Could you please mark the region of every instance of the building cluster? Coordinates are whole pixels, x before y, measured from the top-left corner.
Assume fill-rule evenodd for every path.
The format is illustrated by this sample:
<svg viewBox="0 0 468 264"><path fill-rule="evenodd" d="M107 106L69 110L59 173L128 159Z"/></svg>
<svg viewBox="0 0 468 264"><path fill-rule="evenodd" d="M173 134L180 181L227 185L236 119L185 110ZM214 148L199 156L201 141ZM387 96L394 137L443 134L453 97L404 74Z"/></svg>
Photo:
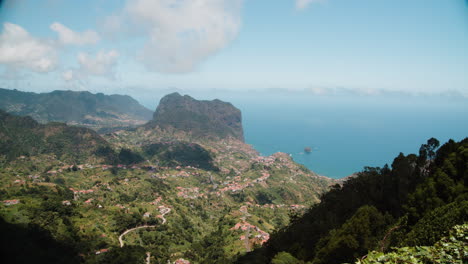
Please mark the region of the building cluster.
<svg viewBox="0 0 468 264"><path fill-rule="evenodd" d="M240 236L240 240L242 240L249 239L252 243L261 245L269 240L270 236L269 233L266 232L260 229L260 228L245 221L241 221L243 222L239 222L233 227L229 229L232 230L237 230L246 231L246 233L245 234Z"/></svg>
<svg viewBox="0 0 468 264"><path fill-rule="evenodd" d="M70 188L68 189L72 191L74 195L74 199L75 201L79 199L80 195L88 194L93 193L94 193L94 190L93 189L83 190L77 190L73 188Z"/></svg>
<svg viewBox="0 0 468 264"><path fill-rule="evenodd" d="M188 188L184 188L179 186L175 188L179 191L177 191L177 196L187 199L206 198L206 194L200 192L200 189L197 187Z"/></svg>
<svg viewBox="0 0 468 264"><path fill-rule="evenodd" d="M18 180L14 180L14 184L19 184L17 185L25 184L25 181L24 180L16 179Z"/></svg>
<svg viewBox="0 0 468 264"><path fill-rule="evenodd" d="M254 158L251 161L255 163L259 163L265 166L271 167L272 166L275 164L275 158L272 156L268 156L266 157L262 156L258 156Z"/></svg>
<svg viewBox="0 0 468 264"><path fill-rule="evenodd" d="M7 206L19 204L20 202L20 200L16 199L12 200L6 200L2 201L3 204Z"/></svg>
<svg viewBox="0 0 468 264"><path fill-rule="evenodd" d="M225 192L230 192L234 193L239 192L248 187L252 187L257 183L265 182L270 176L270 174L266 172L262 172L262 176L258 178L253 180L247 179L243 179L239 176L233 177L235 178L231 181L226 181L222 184L226 186L216 191L216 196L220 196Z"/></svg>
<svg viewBox="0 0 468 264"><path fill-rule="evenodd" d="M155 205L159 204L162 200L162 196L158 196L160 197L157 197L154 201L150 202L151 205Z"/></svg>
<svg viewBox="0 0 468 264"><path fill-rule="evenodd" d="M97 255L108 252L110 250L108 249L101 249L95 252L96 256Z"/></svg>
<svg viewBox="0 0 468 264"><path fill-rule="evenodd" d="M182 258L180 258L178 259L172 263L176 264L190 264L190 261L186 260Z"/></svg>

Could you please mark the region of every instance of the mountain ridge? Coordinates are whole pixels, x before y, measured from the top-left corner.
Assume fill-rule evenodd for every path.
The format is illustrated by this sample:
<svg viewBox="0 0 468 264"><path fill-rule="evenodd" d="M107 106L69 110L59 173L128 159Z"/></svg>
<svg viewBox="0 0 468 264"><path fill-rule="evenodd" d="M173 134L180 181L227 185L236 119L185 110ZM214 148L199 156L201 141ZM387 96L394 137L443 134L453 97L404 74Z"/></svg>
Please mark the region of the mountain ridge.
<svg viewBox="0 0 468 264"><path fill-rule="evenodd" d="M94 94L88 91L57 90L47 93L39 93L18 91L0 88L0 108L10 113L23 116L26 115L30 116L41 123L45 123L54 121L66 123L70 125L79 125L98 130L104 127L113 128L142 125L147 121L151 119L152 112L140 104L134 99L127 95L105 95L101 93Z"/></svg>

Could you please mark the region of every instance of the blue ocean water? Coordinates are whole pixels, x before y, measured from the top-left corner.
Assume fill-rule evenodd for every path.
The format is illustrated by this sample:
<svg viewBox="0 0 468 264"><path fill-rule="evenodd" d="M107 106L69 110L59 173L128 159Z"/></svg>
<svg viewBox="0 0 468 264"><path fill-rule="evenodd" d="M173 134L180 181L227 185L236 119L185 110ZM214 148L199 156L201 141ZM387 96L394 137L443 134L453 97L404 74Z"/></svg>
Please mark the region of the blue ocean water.
<svg viewBox="0 0 468 264"><path fill-rule="evenodd" d="M290 153L295 161L304 165L318 174L334 178L343 178L361 170L366 166L377 166L390 165L395 157L401 152L405 154L418 153L419 147L433 136L443 143L450 139L460 140L468 136L468 100L463 98L428 96L359 96L355 95L343 96L321 96L304 93L276 93L256 92L228 93L215 91L209 93L201 92L189 94L197 99L208 100L217 98L231 103L242 111L245 140L263 155L270 155L278 151ZM311 147L313 151L309 154L304 153L304 147Z"/></svg>
<svg viewBox="0 0 468 264"><path fill-rule="evenodd" d="M417 97L403 98L345 97L311 97L271 96L267 98L245 98L231 99L242 111L246 142L252 145L263 155L269 155L278 151L290 153L295 161L304 165L318 174L334 178L341 178L362 170L364 166L382 166L387 163L391 165L394 158L401 152L405 154L418 153L420 145L426 143L427 139L435 137L442 143L449 139L460 140L468 136L468 103L464 100L449 100L445 98L421 98ZM312 152L308 154L304 153L304 147L312 147Z"/></svg>

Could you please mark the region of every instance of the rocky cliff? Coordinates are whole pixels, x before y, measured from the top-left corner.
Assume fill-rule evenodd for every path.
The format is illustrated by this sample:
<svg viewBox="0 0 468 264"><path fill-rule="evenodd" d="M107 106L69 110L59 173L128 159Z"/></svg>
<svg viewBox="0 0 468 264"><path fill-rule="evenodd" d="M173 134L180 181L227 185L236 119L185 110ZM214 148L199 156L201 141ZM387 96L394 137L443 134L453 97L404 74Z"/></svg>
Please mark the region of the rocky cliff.
<svg viewBox="0 0 468 264"><path fill-rule="evenodd" d="M242 119L240 110L235 107L231 104L220 100L204 101L197 100L187 95L182 96L178 93L172 93L162 98L153 116L153 120L146 127L152 127L157 126L162 129L174 129L186 132L198 137L203 137L226 138L231 137L243 141Z"/></svg>

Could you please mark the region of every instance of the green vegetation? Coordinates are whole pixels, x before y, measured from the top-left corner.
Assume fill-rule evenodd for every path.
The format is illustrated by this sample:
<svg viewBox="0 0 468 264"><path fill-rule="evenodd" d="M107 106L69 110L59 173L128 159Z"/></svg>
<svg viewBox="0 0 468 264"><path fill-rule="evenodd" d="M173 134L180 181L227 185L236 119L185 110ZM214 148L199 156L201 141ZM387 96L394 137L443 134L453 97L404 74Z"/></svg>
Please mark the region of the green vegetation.
<svg viewBox="0 0 468 264"><path fill-rule="evenodd" d="M6 222L0 218L0 244L2 255L1 259L3 263L68 263L72 264L77 263L81 263L82 259L78 255L74 248L64 243L62 243L54 239L49 232L33 224L28 225L12 224Z"/></svg>
<svg viewBox="0 0 468 264"><path fill-rule="evenodd" d="M309 209L307 213L296 219L288 226L273 234L266 246L238 259L237 263L267 263L281 252L286 252L299 261L315 263L337 263L350 262L365 255L369 251L388 252L392 247L423 246L432 245L448 233L449 228L467 222L467 192L468 138L458 143L451 140L438 149L439 143L436 139L430 139L427 144L422 145L419 156L413 154L406 156L402 154L396 157L390 169L387 165L382 168L367 168L356 176L347 180L341 185L337 185L321 197L321 202Z"/></svg>
<svg viewBox="0 0 468 264"><path fill-rule="evenodd" d="M200 168L207 170L219 170L214 165L213 159L210 153L205 149L199 145L194 143L178 142L165 142L163 143L156 143L145 146L143 148L144 153L152 160L159 163L159 165L172 167L181 166L190 166Z"/></svg>
<svg viewBox="0 0 468 264"><path fill-rule="evenodd" d="M194 141L190 138L157 130L151 132L145 128L117 132L101 137L89 129L70 127L58 123L42 125L28 117L24 118L2 113L2 138L4 143L0 163L0 215L8 225L20 226L28 229L35 228L48 235L50 241L44 244L53 246L66 253L63 257L59 252L47 263L142 263L149 253L151 263L165 263L183 258L195 263L231 263L233 259L249 250L257 248L269 238L269 234L288 224L290 216L299 217L305 207L317 202L319 195L327 190L332 180L318 176L292 161L288 155L279 153L269 157L261 157L249 146L238 140L228 139L215 141L208 139ZM128 232L122 239L125 246L120 248L119 236L124 232L140 226L151 226ZM162 139L178 136L179 140L166 141ZM43 247L39 246L35 250L39 254ZM250 228L247 235L243 227Z"/></svg>
<svg viewBox="0 0 468 264"><path fill-rule="evenodd" d="M0 227L2 244L8 251L5 255L9 263L41 262L48 263L143 263L146 259L151 263L167 263L182 258L195 263L265 263L284 264L380 263L400 261L408 263L466 263L466 226L468 211L467 173L468 157L468 139L458 142L450 141L440 147L436 138L421 146L419 154L398 155L390 167L368 168L342 182L319 176L294 162L289 155L280 152L264 158L243 142L239 111L231 105L220 101L197 101L190 97L174 94L163 98L153 121L139 128L117 131L101 136L87 128L72 127L59 123L40 124L31 118L15 116L0 110ZM109 113L99 113L103 117L109 117Z"/></svg>
<svg viewBox="0 0 468 264"><path fill-rule="evenodd" d="M12 115L0 110L0 152L6 160L12 160L21 156L32 156L42 154L54 154L60 160L79 163L89 159L93 159L107 161L112 158L112 153L99 152L98 150L104 148L109 147L109 144L95 132L87 128L75 127L71 127L61 123L51 123L44 125L38 123L30 117L21 117Z"/></svg>
<svg viewBox="0 0 468 264"><path fill-rule="evenodd" d="M385 254L385 253L373 251L368 254L365 259L356 261L356 264L402 263L415 264L428 263L459 264L468 263L468 224L454 226L450 232L449 236L443 238L432 246L422 246L397 248L392 252Z"/></svg>

